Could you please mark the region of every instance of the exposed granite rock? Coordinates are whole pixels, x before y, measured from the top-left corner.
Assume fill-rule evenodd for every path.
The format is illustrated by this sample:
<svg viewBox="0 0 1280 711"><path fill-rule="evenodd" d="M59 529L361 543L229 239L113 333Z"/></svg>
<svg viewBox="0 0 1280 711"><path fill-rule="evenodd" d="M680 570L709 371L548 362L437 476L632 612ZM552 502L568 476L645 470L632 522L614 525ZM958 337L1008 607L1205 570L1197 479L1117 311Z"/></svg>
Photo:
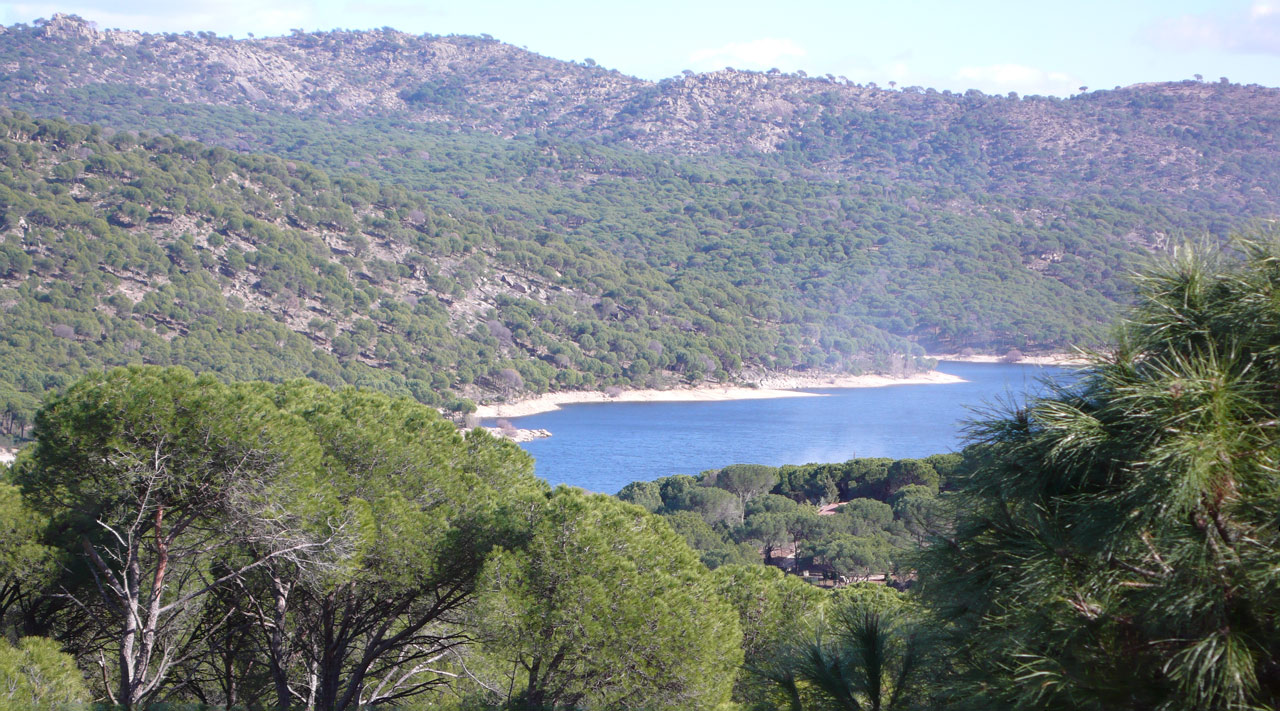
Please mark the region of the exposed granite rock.
<svg viewBox="0 0 1280 711"><path fill-rule="evenodd" d="M486 427L485 430L496 436L506 438L518 443L528 442L538 439L551 437L552 433L548 430L544 429L515 429L495 427Z"/></svg>
<svg viewBox="0 0 1280 711"><path fill-rule="evenodd" d="M0 93L49 92L100 84L135 84L182 102L358 116L398 115L415 121L444 123L506 136L538 132L629 145L648 151L679 154L773 152L792 141L837 137L841 149L807 167L839 176L878 174L893 179L902 160L921 162L951 148L953 129L990 161L994 180L1013 165L1022 177L1061 175L1062 160L1094 162L1093 174L1138 173L1160 177L1150 189L1182 191L1210 186L1242 189L1203 161L1208 157L1179 137L1187 131L1241 130L1240 151L1267 144L1280 122L1280 89L1189 81L1140 85L1063 100L936 91L919 87L889 90L839 77L726 69L650 82L587 63L559 61L487 37L413 35L389 29L303 33L280 37L236 40L207 33L157 34L98 29L77 16L60 14L34 28L10 27L0 41L54 43L58 62L30 62L0 81ZM861 150L891 139L898 144L891 157ZM866 130L859 129L859 115L870 121ZM902 135L885 136L885 127Z"/></svg>

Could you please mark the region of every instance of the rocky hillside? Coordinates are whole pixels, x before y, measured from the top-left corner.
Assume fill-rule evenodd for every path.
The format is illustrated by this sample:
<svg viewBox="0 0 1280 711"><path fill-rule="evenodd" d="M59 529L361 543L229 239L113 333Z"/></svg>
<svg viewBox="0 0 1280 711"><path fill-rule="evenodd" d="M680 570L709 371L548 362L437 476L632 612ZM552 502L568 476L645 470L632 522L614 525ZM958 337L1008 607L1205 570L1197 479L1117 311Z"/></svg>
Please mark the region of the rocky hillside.
<svg viewBox="0 0 1280 711"><path fill-rule="evenodd" d="M79 369L118 361L179 362L241 378L314 377L390 389L442 406L531 390L725 379L768 370L909 369L925 351L1055 350L1100 339L1128 291L1133 267L1181 238L1224 237L1280 213L1280 89L1185 81L1089 92L1068 100L861 86L844 78L726 70L647 83L595 65L552 60L485 37L414 36L394 31L299 33L286 37L234 40L205 33L155 34L99 29L71 15L0 31L0 103L6 110L0 298L10 317L1 336L11 412L29 412L34 396Z"/></svg>
<svg viewBox="0 0 1280 711"><path fill-rule="evenodd" d="M23 55L5 63L14 90L38 93L110 83L126 83L193 102L217 105L249 105L261 110L320 111L360 115L407 110L422 121L466 121L495 130L521 126L528 130L551 124L606 124L611 117L603 107L622 105L649 84L613 71L557 61L488 38L415 36L395 31L303 33L277 38L233 40L204 33L158 35L116 30L101 31L76 16L57 15L37 27L7 27L6 46L23 45Z"/></svg>
<svg viewBox="0 0 1280 711"><path fill-rule="evenodd" d="M172 137L143 136L0 111L0 406L0 435L23 433L43 391L65 384L89 368L137 362L183 365L237 379L310 377L334 385L346 383L404 394L457 412L470 409L466 401L548 389L634 385L660 386L709 378L723 379L771 364L775 351L822 364L822 349L798 312L783 313L774 295L695 278L672 282L656 271L598 250L511 240L470 214L456 217L401 189L352 178L333 178L307 164L261 155L244 155ZM869 338L854 360L826 363L846 369L917 367L902 356L911 346L880 333L881 341Z"/></svg>
<svg viewBox="0 0 1280 711"><path fill-rule="evenodd" d="M1070 99L962 94L916 87L888 90L838 77L725 70L649 83L599 66L550 59L487 37L412 35L394 31L296 33L287 37L235 40L206 33L156 34L98 29L75 16L57 15L36 27L8 27L0 51L6 76L0 87L14 101L103 85L129 85L177 102L353 117L401 115L414 122L442 122L503 135L546 133L675 154L800 153L805 168L851 178L875 172L893 178L943 185L970 178L986 189L1015 193L1070 186L1076 194L1094 187L1135 185L1181 193L1214 191L1238 200L1277 200L1276 173L1250 164L1276 151L1280 114L1280 91L1266 87L1194 82L1151 84L1084 93Z"/></svg>

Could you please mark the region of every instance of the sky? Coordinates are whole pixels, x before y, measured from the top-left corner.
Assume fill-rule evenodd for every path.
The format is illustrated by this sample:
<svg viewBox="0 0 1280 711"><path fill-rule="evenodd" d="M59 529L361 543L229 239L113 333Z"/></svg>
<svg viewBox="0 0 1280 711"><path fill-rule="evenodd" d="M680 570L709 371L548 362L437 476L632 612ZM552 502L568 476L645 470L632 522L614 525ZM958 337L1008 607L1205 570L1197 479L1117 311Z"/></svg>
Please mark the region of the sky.
<svg viewBox="0 0 1280 711"><path fill-rule="evenodd" d="M306 30L393 28L412 33L486 35L558 59L582 61L588 58L629 75L656 80L690 70L736 69L802 71L814 76L833 74L857 83L1005 93L1071 95L1083 88L1103 89L1143 82L1227 77L1233 82L1280 86L1280 0L793 0L786 2L755 0L457 0L317 0L291 3L262 0L65 0L61 2L0 2L0 23L11 24L49 17L56 12L73 13L106 27L157 32L207 31L238 37L287 34L294 28Z"/></svg>

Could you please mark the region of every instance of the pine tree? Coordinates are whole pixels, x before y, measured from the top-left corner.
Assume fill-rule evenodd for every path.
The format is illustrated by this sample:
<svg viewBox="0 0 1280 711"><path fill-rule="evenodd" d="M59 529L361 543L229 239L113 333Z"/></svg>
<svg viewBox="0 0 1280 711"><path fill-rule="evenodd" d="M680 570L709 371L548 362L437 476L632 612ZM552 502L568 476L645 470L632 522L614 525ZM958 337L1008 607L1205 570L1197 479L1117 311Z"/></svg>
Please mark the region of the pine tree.
<svg viewBox="0 0 1280 711"><path fill-rule="evenodd" d="M1255 709L1280 707L1280 445L1280 244L1261 239L1240 242L1235 253L1187 248L1139 279L1139 300L1112 354L1097 354L1075 384L1007 415L975 426L969 456L974 471L959 481L959 521L955 536L932 545L923 574L926 596L952 625L954 705L968 708L1105 709Z"/></svg>

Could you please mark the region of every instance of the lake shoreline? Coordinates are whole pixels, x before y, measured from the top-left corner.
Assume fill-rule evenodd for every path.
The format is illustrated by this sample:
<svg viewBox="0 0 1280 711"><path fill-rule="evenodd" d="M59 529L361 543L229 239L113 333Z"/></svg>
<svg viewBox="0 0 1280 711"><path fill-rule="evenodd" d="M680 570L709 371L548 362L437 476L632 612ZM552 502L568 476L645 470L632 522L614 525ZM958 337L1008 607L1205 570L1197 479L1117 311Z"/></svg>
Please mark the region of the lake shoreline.
<svg viewBox="0 0 1280 711"><path fill-rule="evenodd" d="M1005 356L995 355L971 355L947 354L929 355L941 362L980 363L1006 363L1016 365L1029 365L1071 367L1088 365L1090 361L1077 353L1057 353L1045 355L1025 356L1011 362L1005 360Z"/></svg>
<svg viewBox="0 0 1280 711"><path fill-rule="evenodd" d="M475 414L483 419L522 417L556 411L563 405L576 404L635 402L709 402L804 397L822 397L823 393L805 392L806 389L876 388L900 385L951 384L967 382L961 377L936 371L898 378L882 375L772 375L761 378L756 387L740 385L683 387L666 390L624 390L613 397L601 391L567 391L548 393L518 402L479 406Z"/></svg>
<svg viewBox="0 0 1280 711"><path fill-rule="evenodd" d="M519 444L536 459L536 473L552 485L565 484L596 492L614 493L631 482L716 469L738 462L775 466L842 462L857 457L920 458L961 449L965 443L966 423L1041 392L1050 380L1075 377L1070 370L1049 366L972 363L942 363L939 370L964 381L942 387L869 387L835 388L841 380L828 377L789 383L807 395L720 402L663 402L571 407L530 417L512 417L500 426L494 419L473 423L501 429L546 428L553 436ZM751 384L769 374L753 372L742 380ZM899 379L876 379L893 385L913 382Z"/></svg>

